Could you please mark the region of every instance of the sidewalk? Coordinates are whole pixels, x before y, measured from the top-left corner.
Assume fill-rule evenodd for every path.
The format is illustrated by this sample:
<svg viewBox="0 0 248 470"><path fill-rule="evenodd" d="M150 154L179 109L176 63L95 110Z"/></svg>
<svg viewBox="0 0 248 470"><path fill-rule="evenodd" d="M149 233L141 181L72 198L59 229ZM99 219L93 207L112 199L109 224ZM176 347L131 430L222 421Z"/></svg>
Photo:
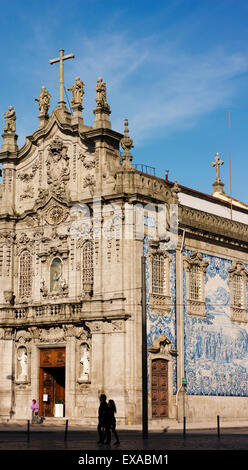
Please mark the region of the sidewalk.
<svg viewBox="0 0 248 470"><path fill-rule="evenodd" d="M65 431L66 423L66 418L46 418L42 424L32 424L30 419L30 431L35 432L40 432L44 431L48 432L57 431ZM148 423L148 432L183 432L184 424L172 419L168 419L161 421L153 421ZM0 422L0 432L10 431L15 432L20 431L27 432L28 420L21 419L23 420L10 420L7 422ZM212 431L217 430L217 417L215 421L190 422L186 420L186 431ZM220 418L220 430L242 429L247 428L248 432L248 420L226 420ZM76 419L68 420L68 431L76 431L95 430L98 424L89 424L83 423L83 420ZM122 424L117 423L117 427L119 430L132 431L138 431L142 432L142 425Z"/></svg>

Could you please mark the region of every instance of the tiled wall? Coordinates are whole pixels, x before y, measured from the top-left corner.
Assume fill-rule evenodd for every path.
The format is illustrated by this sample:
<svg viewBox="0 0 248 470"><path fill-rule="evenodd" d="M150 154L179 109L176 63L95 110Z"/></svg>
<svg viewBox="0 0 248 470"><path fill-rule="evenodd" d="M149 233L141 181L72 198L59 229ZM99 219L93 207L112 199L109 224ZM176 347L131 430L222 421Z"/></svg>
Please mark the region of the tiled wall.
<svg viewBox="0 0 248 470"><path fill-rule="evenodd" d="M232 265L232 261L215 256L206 255L202 252L204 260L209 260L205 280L206 318L197 318L186 314L186 310L184 307L185 343L185 368L187 380L187 394L198 395L248 396L248 327L246 323L238 323L230 320L230 299L228 270ZM184 297L185 295L185 270L184 272ZM191 253L185 251L186 256Z"/></svg>
<svg viewBox="0 0 248 470"><path fill-rule="evenodd" d="M187 395L199 395L248 396L248 324L231 321L230 316L230 299L228 269L233 265L231 260L209 255L202 253L203 259L209 262L205 278L205 294L206 318L199 318L186 314L186 303L185 270L183 270L184 284L184 353L185 375L187 379ZM171 347L177 349L176 338L176 265L175 250L168 253L171 258L170 268L171 312L162 316L151 313L149 307L149 274L148 259L146 265L147 305L147 341L148 347L154 345L155 339L164 334L171 342ZM174 356L173 379L173 393L176 393L178 387L177 380L177 358ZM146 239L144 245L144 254L146 258L150 250ZM184 250L183 254L188 256L191 252ZM247 287L247 301L248 299L248 285Z"/></svg>

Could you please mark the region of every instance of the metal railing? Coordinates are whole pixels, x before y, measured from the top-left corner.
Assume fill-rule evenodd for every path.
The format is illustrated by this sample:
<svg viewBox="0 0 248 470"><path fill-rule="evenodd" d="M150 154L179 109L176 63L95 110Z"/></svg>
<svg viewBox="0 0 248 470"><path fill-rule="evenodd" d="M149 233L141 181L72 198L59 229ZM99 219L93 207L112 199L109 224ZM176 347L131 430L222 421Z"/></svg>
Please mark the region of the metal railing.
<svg viewBox="0 0 248 470"><path fill-rule="evenodd" d="M147 165L143 164L135 163L137 164L133 164L133 165L137 170L150 175L152 176L156 176L156 171L155 167L151 167Z"/></svg>

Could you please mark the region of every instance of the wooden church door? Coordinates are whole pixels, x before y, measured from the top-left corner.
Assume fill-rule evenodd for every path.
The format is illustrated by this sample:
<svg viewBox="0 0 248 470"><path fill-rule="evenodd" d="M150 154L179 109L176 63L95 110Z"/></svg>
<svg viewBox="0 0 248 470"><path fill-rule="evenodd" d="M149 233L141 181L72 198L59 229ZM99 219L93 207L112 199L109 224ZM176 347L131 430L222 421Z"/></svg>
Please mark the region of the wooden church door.
<svg viewBox="0 0 248 470"><path fill-rule="evenodd" d="M152 397L152 418L163 418L168 417L168 361L161 359L156 359L152 361L152 391L151 389Z"/></svg>

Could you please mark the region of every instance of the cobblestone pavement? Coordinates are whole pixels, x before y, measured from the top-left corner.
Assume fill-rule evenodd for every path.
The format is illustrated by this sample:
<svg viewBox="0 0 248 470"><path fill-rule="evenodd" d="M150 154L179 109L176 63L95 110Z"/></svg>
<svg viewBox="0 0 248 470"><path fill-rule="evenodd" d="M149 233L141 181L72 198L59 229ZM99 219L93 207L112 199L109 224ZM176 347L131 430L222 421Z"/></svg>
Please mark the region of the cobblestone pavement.
<svg viewBox="0 0 248 470"><path fill-rule="evenodd" d="M219 437L215 431L200 431L189 432L184 436L182 432L150 432L147 440L143 439L141 431L119 431L120 445L115 445L112 441L110 446L97 444L98 437L96 430L88 430L68 431L67 437L64 431L58 430L32 431L32 427L28 438L27 432L21 431L0 431L0 456L8 459L11 463L15 462L19 464L30 462L45 463L49 456L49 461L60 464L80 465L93 464L92 459L99 459L94 464L108 468L113 467L115 462L119 466L128 464L135 467L139 464L175 464L183 462L189 463L214 463L220 458L222 463L233 464L248 456L248 429L223 430ZM112 458L111 465L109 460L103 459Z"/></svg>

